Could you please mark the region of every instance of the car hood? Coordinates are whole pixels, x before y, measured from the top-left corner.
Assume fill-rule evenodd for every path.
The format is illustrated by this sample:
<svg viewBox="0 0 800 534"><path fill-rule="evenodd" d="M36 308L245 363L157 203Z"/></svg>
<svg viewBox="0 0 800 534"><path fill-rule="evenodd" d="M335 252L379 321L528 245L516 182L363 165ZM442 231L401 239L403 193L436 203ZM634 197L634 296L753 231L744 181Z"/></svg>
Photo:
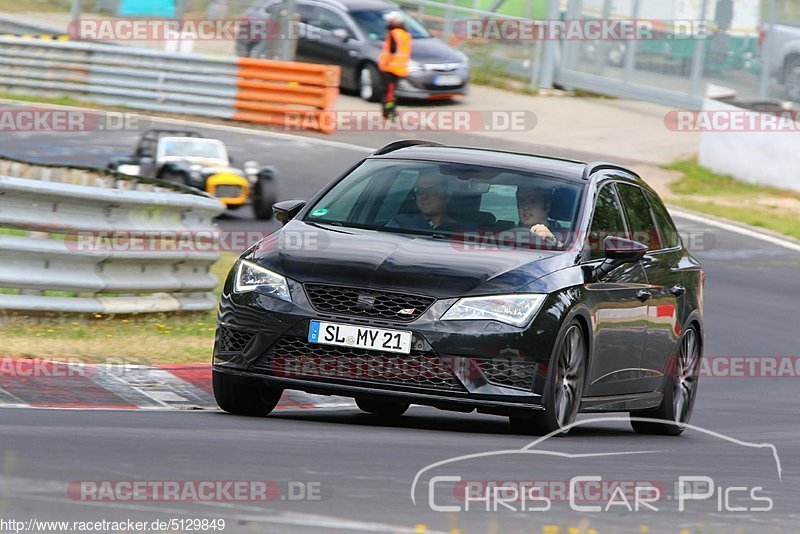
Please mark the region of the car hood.
<svg viewBox="0 0 800 534"><path fill-rule="evenodd" d="M302 283L316 282L430 295L437 298L447 298L475 294L499 294L515 291L552 271L566 266L570 261L560 252L515 249L493 250L478 250L460 241L448 241L422 236L346 228L334 228L291 221L287 226L262 241L245 254L245 258Z"/></svg>
<svg viewBox="0 0 800 534"><path fill-rule="evenodd" d="M464 62L465 58L462 54L443 41L434 37L419 39L412 39L411 59L423 63L449 63ZM369 41L372 45L372 55L376 62L384 41Z"/></svg>
<svg viewBox="0 0 800 534"><path fill-rule="evenodd" d="M428 38L412 40L412 49L411 58L417 61L429 63L442 63L463 62L464 58L462 54L440 39L432 37Z"/></svg>

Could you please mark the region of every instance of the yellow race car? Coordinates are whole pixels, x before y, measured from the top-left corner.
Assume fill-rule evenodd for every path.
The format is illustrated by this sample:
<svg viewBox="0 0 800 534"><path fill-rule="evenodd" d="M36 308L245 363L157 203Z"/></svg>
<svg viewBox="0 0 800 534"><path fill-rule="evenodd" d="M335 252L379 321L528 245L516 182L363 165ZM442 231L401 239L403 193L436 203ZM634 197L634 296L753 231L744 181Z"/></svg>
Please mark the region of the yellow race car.
<svg viewBox="0 0 800 534"><path fill-rule="evenodd" d="M124 174L156 178L201 189L216 197L232 211L250 203L257 219L268 220L273 216L272 205L276 202L275 179L278 171L272 166L260 166L254 161L245 162L242 170L233 166L224 143L218 139L208 138L195 131L177 130L147 130L142 136L133 155L128 157L112 159L107 167Z"/></svg>

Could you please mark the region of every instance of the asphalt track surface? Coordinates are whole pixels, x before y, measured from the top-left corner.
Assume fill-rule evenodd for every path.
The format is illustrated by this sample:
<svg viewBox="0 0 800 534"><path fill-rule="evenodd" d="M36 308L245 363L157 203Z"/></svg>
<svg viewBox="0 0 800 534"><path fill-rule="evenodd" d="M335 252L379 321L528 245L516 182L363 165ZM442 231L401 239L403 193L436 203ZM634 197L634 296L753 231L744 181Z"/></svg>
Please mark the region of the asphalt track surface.
<svg viewBox="0 0 800 534"><path fill-rule="evenodd" d="M705 532L792 532L800 526L800 428L797 409L799 376L796 367L781 377L730 378L722 376L702 377L692 423L704 430L689 429L679 439L635 435L624 420L589 422L574 429L566 438L551 438L533 448L546 454L506 454L463 459L423 472L411 499L415 475L430 464L458 456L503 450L518 451L535 438L512 433L503 417L445 412L414 406L402 419L391 421L353 411L296 411L255 420L212 411L178 412L0 409L0 519L78 521L225 518L225 532L413 531L423 524L428 531L497 532L543 532L544 525L594 527L600 532L640 532L643 524L653 532L679 532L682 527ZM705 265L705 357L798 357L798 297L800 293L800 255L798 251L695 220L676 217L680 229L696 237L695 254ZM510 505L477 503L467 512L435 512L429 504L429 479L434 475L458 476L471 481L550 481L552 489L576 476L598 475L605 481L648 481L663 490L655 512L643 506L636 512L617 505L600 512L578 512L554 492L549 511L521 511L519 499ZM69 482L89 480L271 480L283 487L309 482L320 498L295 500L277 498L270 502L98 502L69 493ZM311 141L227 132L213 133L228 143L235 160L255 159L279 167L281 198L306 197L366 153L362 150ZM137 137L136 132L89 133L72 136L60 134L5 135L0 154L54 163L104 164L110 155L127 153ZM713 495L704 501L687 501L681 513L674 485L679 476L709 476L714 482ZM434 503L465 506L451 483L434 485ZM223 228L275 228L249 220L247 212L222 219ZM604 496L570 503L605 507L612 498ZM752 511L766 503L750 498L755 487L755 495L772 498L771 511ZM742 499L736 487L745 487L748 499ZM747 445L771 443L774 449Z"/></svg>

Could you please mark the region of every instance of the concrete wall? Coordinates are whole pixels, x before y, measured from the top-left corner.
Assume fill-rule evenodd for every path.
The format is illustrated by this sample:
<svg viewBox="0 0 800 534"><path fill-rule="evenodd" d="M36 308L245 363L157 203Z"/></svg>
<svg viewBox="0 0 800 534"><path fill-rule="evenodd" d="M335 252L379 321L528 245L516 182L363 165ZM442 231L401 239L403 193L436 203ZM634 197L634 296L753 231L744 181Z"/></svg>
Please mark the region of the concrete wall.
<svg viewBox="0 0 800 534"><path fill-rule="evenodd" d="M747 182L768 185L800 191L800 122L790 122L783 117L778 123L782 129L778 131L766 131L772 124L756 120L758 131L746 131L741 127L734 126L727 131L708 129L702 131L699 152L699 163L716 172L730 175ZM716 100L706 99L704 103L704 111L722 112L722 116L735 116L727 113L742 113L742 109ZM799 111L794 111L795 116L800 115Z"/></svg>

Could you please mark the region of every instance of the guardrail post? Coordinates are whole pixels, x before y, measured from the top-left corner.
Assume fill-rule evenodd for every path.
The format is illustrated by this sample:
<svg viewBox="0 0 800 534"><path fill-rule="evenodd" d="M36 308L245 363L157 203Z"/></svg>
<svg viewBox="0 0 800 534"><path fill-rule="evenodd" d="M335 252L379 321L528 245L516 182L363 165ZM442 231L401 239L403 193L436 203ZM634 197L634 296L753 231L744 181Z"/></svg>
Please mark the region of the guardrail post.
<svg viewBox="0 0 800 534"><path fill-rule="evenodd" d="M556 57L558 52L559 42L551 38L553 36L545 36L549 38L544 41L540 71L539 87L548 88L548 89L553 87L557 65ZM560 5L559 0L548 0L547 5L547 17L551 20L556 20L560 18Z"/></svg>
<svg viewBox="0 0 800 534"><path fill-rule="evenodd" d="M80 19L82 14L82 0L72 0L70 16L70 21L76 21Z"/></svg>
<svg viewBox="0 0 800 534"><path fill-rule="evenodd" d="M699 38L695 36L694 50L694 54L691 73L689 91L692 96L701 93L702 76L704 68L706 45L706 38ZM705 21L708 4L708 0L703 0L700 13L698 20Z"/></svg>
<svg viewBox="0 0 800 534"><path fill-rule="evenodd" d="M635 67L636 59L636 54L638 46L638 41L634 39L626 41L623 77L624 80L628 81L632 78ZM641 12L641 0L634 0L633 7L633 11L631 15L634 20L638 20Z"/></svg>
<svg viewBox="0 0 800 534"><path fill-rule="evenodd" d="M453 11L452 11L454 0L448 0L447 5L445 12L445 19L444 30L443 35L445 40L448 41L452 38L453 34Z"/></svg>
<svg viewBox="0 0 800 534"><path fill-rule="evenodd" d="M767 29L765 39L763 46L763 56L761 62L761 71L759 76L758 95L758 99L763 99L768 98L769 94L770 64L771 59L775 53L774 46L775 40L774 31L774 27L777 16L777 0L770 0L768 11Z"/></svg>

